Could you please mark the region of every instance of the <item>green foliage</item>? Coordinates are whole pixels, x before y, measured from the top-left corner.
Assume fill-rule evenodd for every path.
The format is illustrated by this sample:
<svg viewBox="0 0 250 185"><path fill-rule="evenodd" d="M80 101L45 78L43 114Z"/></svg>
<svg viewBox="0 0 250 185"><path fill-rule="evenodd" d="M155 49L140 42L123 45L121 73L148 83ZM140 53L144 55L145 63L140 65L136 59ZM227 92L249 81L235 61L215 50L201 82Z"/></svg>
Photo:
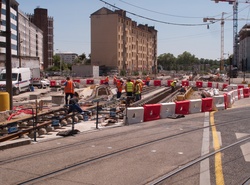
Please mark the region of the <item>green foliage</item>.
<svg viewBox="0 0 250 185"><path fill-rule="evenodd" d="M176 57L173 54L169 53L166 54L166 53L159 55L157 61L159 63L157 64L162 66L164 70L170 70L168 71L174 70L177 72L178 70L191 71L197 71L206 70L215 69L219 67L220 63L218 60L213 60L205 59L203 58L199 59L190 53L186 51Z"/></svg>
<svg viewBox="0 0 250 185"><path fill-rule="evenodd" d="M120 72L120 76L125 76L126 75L126 71L125 70L121 70Z"/></svg>

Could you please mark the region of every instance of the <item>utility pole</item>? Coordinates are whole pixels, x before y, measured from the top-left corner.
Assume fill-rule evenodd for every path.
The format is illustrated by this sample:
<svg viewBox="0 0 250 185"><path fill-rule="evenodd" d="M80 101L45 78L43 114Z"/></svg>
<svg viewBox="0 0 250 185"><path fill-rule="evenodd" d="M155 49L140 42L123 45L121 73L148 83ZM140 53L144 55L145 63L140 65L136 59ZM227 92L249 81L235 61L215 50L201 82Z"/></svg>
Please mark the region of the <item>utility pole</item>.
<svg viewBox="0 0 250 185"><path fill-rule="evenodd" d="M9 94L10 106L10 110L12 110L13 106L13 97L12 80L12 64L11 47L11 29L10 8L10 1L12 0L6 0L6 60L5 64L6 68L6 90Z"/></svg>

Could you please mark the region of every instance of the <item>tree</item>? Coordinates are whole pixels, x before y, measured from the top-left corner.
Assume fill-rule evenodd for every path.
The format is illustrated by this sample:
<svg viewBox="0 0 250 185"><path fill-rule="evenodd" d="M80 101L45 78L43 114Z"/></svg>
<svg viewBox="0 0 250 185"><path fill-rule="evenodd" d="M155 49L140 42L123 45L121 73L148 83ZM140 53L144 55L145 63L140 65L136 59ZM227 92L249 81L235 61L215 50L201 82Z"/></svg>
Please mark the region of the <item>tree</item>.
<svg viewBox="0 0 250 185"><path fill-rule="evenodd" d="M173 54L167 53L167 54L165 53L163 54L162 54L158 57L157 61L158 59L157 63L162 66L164 70L173 70L175 69L176 59Z"/></svg>

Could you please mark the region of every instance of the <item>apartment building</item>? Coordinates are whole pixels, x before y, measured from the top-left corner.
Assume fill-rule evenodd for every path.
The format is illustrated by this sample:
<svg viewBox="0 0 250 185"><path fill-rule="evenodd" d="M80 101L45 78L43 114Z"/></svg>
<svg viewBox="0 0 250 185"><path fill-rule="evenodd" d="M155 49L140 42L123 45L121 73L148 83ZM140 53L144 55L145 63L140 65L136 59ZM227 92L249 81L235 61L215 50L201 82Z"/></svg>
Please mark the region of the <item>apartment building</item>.
<svg viewBox="0 0 250 185"><path fill-rule="evenodd" d="M152 74L157 65L157 32L154 28L147 25L137 25L137 23L126 16L126 12L122 10L117 10L113 11L104 7L91 14L91 61L92 65L105 66L111 69L115 69L119 71L119 72L123 71L127 74L143 73Z"/></svg>
<svg viewBox="0 0 250 185"><path fill-rule="evenodd" d="M247 24L243 26L239 33L239 64L238 66L239 70L243 70L244 72L244 68L246 71L250 71L250 24Z"/></svg>
<svg viewBox="0 0 250 185"><path fill-rule="evenodd" d="M14 60L17 61L18 49L18 6L19 4L14 0L10 2L10 16L11 26L10 24L11 30L11 52L13 60L12 63L14 63ZM1 0L0 2L1 10L1 14L0 21L1 19L0 30L0 66L1 68L5 67L6 57L6 34L5 36L6 30L6 0Z"/></svg>
<svg viewBox="0 0 250 185"><path fill-rule="evenodd" d="M53 24L54 22L53 17L48 16L48 10L46 9L41 8L37 8L34 10L34 14L30 14L26 16L28 16L30 21L39 28L43 31L43 65L44 69L48 69L46 68L53 66L53 58L54 44L53 40L54 36L53 31L54 27Z"/></svg>
<svg viewBox="0 0 250 185"><path fill-rule="evenodd" d="M73 63L78 56L78 54L71 52L62 52L54 54L57 55L60 57L61 61L62 61L68 64L73 64Z"/></svg>
<svg viewBox="0 0 250 185"><path fill-rule="evenodd" d="M29 21L29 19L27 15L19 10L18 15L18 23L19 37L18 44L19 42L18 49L19 61L19 65L13 67L17 67L20 66L25 67L25 63L27 63L33 61L40 64L40 68L43 69L43 31Z"/></svg>

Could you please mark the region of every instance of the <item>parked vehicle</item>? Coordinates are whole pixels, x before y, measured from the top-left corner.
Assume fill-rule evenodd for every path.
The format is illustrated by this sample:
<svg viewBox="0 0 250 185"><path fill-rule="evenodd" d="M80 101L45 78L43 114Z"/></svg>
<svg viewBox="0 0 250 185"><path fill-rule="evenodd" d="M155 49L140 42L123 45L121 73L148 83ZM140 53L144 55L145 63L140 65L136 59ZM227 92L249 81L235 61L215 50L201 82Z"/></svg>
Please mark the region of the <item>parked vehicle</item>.
<svg viewBox="0 0 250 185"><path fill-rule="evenodd" d="M28 68L13 68L12 71L12 83L13 93L14 95L18 95L20 92L24 92L30 90L30 84L31 74L31 70ZM0 90L2 91L6 91L6 81L7 77L6 75L6 71L5 69L1 71L0 76Z"/></svg>

